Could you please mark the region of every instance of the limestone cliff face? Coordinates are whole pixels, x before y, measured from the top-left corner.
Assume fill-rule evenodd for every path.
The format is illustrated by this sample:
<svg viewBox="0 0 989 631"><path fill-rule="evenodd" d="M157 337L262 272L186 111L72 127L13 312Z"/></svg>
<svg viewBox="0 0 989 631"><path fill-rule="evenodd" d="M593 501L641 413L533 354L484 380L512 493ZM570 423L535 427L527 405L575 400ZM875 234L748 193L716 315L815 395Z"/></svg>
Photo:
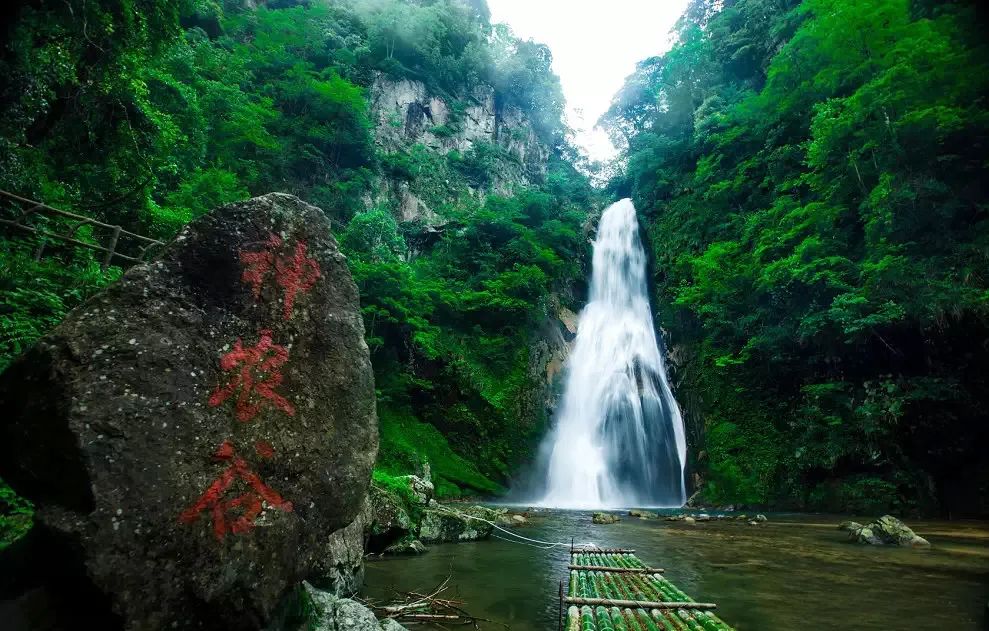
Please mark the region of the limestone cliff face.
<svg viewBox="0 0 989 631"><path fill-rule="evenodd" d="M450 182L450 178L463 180L456 174L448 174L446 183L449 190L455 190L458 184L464 185L469 194L479 196L490 193L509 194L521 187L540 182L545 178L550 148L540 141L524 113L516 107L498 105L494 89L490 86L480 86L471 93L456 99L434 95L422 81L391 78L379 73L371 86L370 97L376 144L384 154L407 152L416 145L421 145L438 156L445 156L453 151L463 156L486 145L499 148L499 159L492 172L489 185L480 187L466 181ZM377 201L390 198L397 202L399 220L407 222L423 220L427 223L443 223L432 207L438 199L427 199L406 182L386 177Z"/></svg>

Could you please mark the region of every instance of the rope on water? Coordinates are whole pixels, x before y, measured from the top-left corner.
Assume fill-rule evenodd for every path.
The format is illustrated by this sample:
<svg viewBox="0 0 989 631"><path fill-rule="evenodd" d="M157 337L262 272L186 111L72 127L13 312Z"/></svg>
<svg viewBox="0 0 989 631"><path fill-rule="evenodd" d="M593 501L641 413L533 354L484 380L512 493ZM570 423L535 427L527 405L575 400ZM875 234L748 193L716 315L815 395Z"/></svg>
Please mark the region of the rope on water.
<svg viewBox="0 0 989 631"><path fill-rule="evenodd" d="M462 513L445 506L438 506L433 509L466 519L471 519L483 522L506 534L523 541L516 541L493 535L496 538L515 543L531 542L525 545L539 544L531 547L538 547L542 549L549 549L555 547L572 547L576 545L583 547L597 547L596 544L587 542L578 544L571 542L552 542L529 538L504 528L489 520L476 516Z"/></svg>

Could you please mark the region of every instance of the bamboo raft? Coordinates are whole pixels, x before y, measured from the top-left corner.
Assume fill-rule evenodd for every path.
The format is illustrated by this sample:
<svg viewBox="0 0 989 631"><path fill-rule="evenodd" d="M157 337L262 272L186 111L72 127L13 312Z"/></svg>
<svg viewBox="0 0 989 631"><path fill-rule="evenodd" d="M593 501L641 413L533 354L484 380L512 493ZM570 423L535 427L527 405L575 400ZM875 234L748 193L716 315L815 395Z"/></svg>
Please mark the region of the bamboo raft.
<svg viewBox="0 0 989 631"><path fill-rule="evenodd" d="M573 549L571 555L568 592L564 597L562 581L560 585L561 612L566 605L565 631L734 631L711 611L717 606L713 603L700 603L693 600L662 575L663 569L647 567L634 554L634 550Z"/></svg>

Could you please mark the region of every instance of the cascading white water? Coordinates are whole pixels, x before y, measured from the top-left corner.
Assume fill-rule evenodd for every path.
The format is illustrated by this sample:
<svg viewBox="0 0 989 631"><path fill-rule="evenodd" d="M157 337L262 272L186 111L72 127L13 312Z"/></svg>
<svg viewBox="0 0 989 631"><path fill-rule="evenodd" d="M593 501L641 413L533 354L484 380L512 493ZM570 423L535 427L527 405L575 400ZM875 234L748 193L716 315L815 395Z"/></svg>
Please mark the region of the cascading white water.
<svg viewBox="0 0 989 631"><path fill-rule="evenodd" d="M684 474L686 446L682 416L673 397L653 324L646 283L646 256L639 236L635 209L630 199L624 199L610 206L601 217L593 250L593 266L589 302L581 313L574 348L568 360L565 389L554 428L547 437L542 451L547 478L545 495L538 503L547 507L572 508L651 506L681 506L685 500Z"/></svg>

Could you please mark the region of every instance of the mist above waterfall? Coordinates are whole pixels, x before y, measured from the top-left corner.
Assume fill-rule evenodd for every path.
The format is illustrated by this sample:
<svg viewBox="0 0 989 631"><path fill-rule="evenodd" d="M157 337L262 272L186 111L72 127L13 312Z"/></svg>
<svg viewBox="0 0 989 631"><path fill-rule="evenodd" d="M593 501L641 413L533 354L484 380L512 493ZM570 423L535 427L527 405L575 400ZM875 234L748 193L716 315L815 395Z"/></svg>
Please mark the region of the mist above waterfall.
<svg viewBox="0 0 989 631"><path fill-rule="evenodd" d="M671 392L652 317L647 290L646 257L639 234L635 208L628 198L611 205L602 215L594 245L589 301L581 313L574 348L568 360L564 394L552 429L541 448L539 470L545 473L545 491L538 504L563 508L587 508L645 506L681 506L685 500L683 468L687 451L681 414Z"/></svg>

